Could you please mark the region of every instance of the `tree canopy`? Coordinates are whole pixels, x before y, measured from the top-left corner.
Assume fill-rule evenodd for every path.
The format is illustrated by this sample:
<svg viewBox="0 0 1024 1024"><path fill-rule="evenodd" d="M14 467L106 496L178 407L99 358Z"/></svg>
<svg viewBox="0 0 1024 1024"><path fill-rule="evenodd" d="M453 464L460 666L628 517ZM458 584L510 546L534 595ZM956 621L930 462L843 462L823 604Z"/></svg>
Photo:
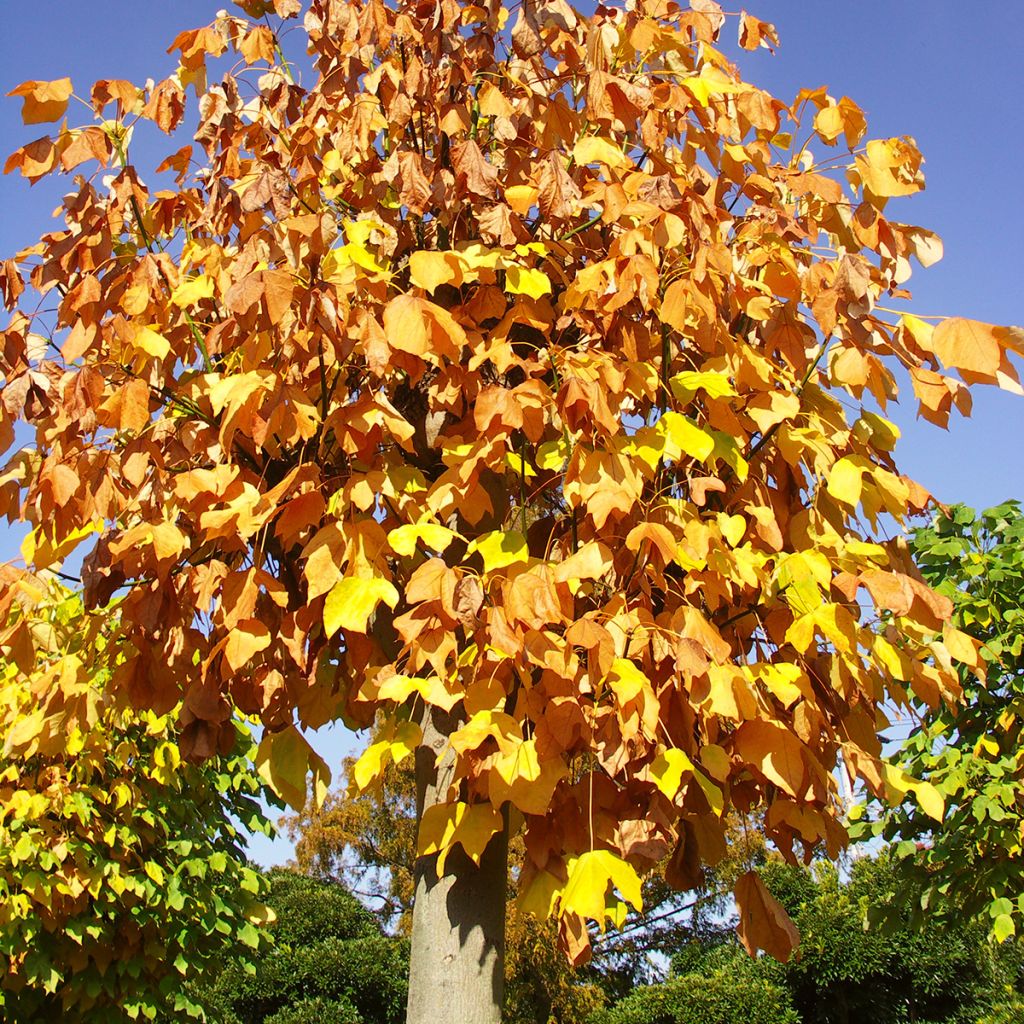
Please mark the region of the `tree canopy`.
<svg viewBox="0 0 1024 1024"><path fill-rule="evenodd" d="M455 849L475 863L509 827L523 836L522 907L559 918L562 941L576 961L588 955L588 922L617 921L641 900L640 875L667 856L671 883L686 888L725 853L725 811L760 808L768 837L791 860L844 846L835 763L879 795L912 793L927 815L942 817L941 793L886 766L877 734L884 705L959 699L958 663L980 670L978 644L948 622L952 603L921 580L904 545L884 539L878 522L928 509L931 496L897 470L897 429L885 416L903 368L925 417L944 426L974 382L1020 387L1008 353L1024 349L1019 331L957 318L933 324L900 310L913 259L927 266L942 252L934 234L898 220L892 203L923 188L922 157L909 137L871 139L858 105L814 88L782 101L746 81L715 45L728 20L714 0L647 0L582 16L562 0L530 0L512 13L497 2L239 1L239 9L172 42L181 66L162 82L97 81L87 92L91 112L20 148L5 165L33 182L50 173L75 173L57 228L1 265L0 290L11 316L1 336L0 446L32 434L0 475L0 510L32 526L31 563L41 570L80 547L87 607L119 601L119 656L110 687L160 716L181 705L183 755L202 759L232 745L235 709L262 719L261 772L295 807L329 775L303 732L333 718L381 730L354 770L362 788L419 748L421 764L442 763L419 823L419 850L443 875ZM754 872L736 883L745 943L789 956L796 933ZM133 158L132 132L152 126L171 135L189 115L193 139L166 157L160 187L148 187ZM74 87L67 79L18 86L28 125L63 119ZM303 85L279 49L280 25L300 14L313 73ZM775 45L773 27L745 13L737 19L743 48Z"/></svg>
<svg viewBox="0 0 1024 1024"><path fill-rule="evenodd" d="M986 671L984 681L961 669L964 698L959 705L930 708L919 703L914 708L919 721L901 748L899 763L910 775L932 783L947 801L948 812L940 829L909 806L884 807L877 821L863 823L860 830L892 841L905 862L908 899L916 903L916 914L947 914L958 920L965 914L985 920L999 942L1016 933L1024 912L1022 844L1024 840L1024 750L1021 733L1024 692L1024 517L1018 502L1013 501L979 512L961 505L938 511L930 525L916 529L910 547L925 578L953 603L953 623L979 642Z"/></svg>
<svg viewBox="0 0 1024 1024"><path fill-rule="evenodd" d="M5 568L0 606L0 646L6 655L0 671L0 1017L13 1021L57 1020L98 1024L143 1018L169 1020L200 1013L188 986L227 955L244 959L266 942L260 878L244 857L245 830L271 828L256 797L261 787L251 768L252 740L239 726L234 752L197 765L182 762L173 716L131 711L108 685L115 666L106 660L109 636L118 629L114 617L84 614L80 597L55 582Z"/></svg>

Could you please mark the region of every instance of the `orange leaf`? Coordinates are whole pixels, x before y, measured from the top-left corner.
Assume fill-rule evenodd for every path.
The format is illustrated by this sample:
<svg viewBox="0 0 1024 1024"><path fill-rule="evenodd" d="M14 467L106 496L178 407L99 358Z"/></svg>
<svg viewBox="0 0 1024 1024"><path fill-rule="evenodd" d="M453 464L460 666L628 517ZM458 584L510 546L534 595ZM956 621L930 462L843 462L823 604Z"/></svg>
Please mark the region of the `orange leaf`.
<svg viewBox="0 0 1024 1024"><path fill-rule="evenodd" d="M58 121L65 112L73 89L70 77L52 81L26 81L15 87L7 96L23 96L22 119L25 124L34 124Z"/></svg>
<svg viewBox="0 0 1024 1024"><path fill-rule="evenodd" d="M739 915L737 931L744 946L751 956L755 956L758 950L763 950L782 963L787 963L798 946L800 939L799 933L783 906L770 894L757 874L749 870L737 880L735 894Z"/></svg>

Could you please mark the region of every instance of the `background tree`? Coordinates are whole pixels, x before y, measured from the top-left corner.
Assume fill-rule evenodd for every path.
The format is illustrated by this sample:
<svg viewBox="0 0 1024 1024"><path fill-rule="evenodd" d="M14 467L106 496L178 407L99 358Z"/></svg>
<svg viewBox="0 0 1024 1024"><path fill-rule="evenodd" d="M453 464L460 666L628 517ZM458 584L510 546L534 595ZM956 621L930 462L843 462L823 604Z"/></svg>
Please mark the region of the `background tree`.
<svg viewBox="0 0 1024 1024"><path fill-rule="evenodd" d="M365 780L415 755L420 812L408 1020L495 1021L501 1004L507 835L523 836L523 908L558 918L561 940L576 962L587 958L590 932L642 902L640 876L672 852L683 884L725 855L726 810L761 811L767 836L790 859L841 849L836 758L875 793L898 795L905 776L886 769L876 731L887 699L955 700L961 688L951 659L977 665L977 645L946 624L951 605L924 585L901 545L875 537L882 512L902 520L931 501L894 463L897 430L883 415L897 389L890 362L908 370L924 416L941 424L969 402L965 382L1016 383L1017 332L957 318L934 326L895 311L914 257L927 265L940 253L935 235L896 220L888 204L922 188L921 156L909 138L868 140L860 108L817 89L786 103L744 81L715 45L727 20L713 0L683 10L659 0L580 15L561 0L526 3L511 17L500 4L311 0L302 23L315 72L306 88L281 56L278 21L301 13L300 0L241 0L241 10L175 39L179 71L150 86L103 80L89 91L94 123L77 121L19 149L5 165L33 181L55 170L77 173L56 230L1 265L0 292L13 315L3 333L0 445L27 421L35 436L0 475L0 510L33 526L37 569L83 542L85 603L98 608L118 593L125 654L111 685L159 714L182 704L184 753L207 757L233 740L233 708L262 718L261 771L296 808L328 774L301 731L334 718L382 729L358 767ZM185 119L187 88L200 97L195 138L160 165L176 177L151 192L133 162L132 133L151 125L171 134ZM789 956L796 933L753 872L736 885L746 944ZM68 79L19 85L27 124L63 118L73 87ZM737 22L743 47L772 46L774 28L744 13ZM228 53L246 65L210 84L208 63ZM940 794L919 780L912 792L938 818ZM893 616L887 636L874 629L873 613Z"/></svg>
<svg viewBox="0 0 1024 1024"><path fill-rule="evenodd" d="M0 1001L0 1016L9 1021L119 1022L130 1019L178 1020L201 1012L188 987L225 956L248 957L266 941L258 927L266 918L259 875L246 864L244 830L270 830L257 798L261 788L250 767L252 740L238 725L234 752L196 765L182 762L172 716L126 710L111 689L110 635L117 633L116 613L87 615L79 597L55 582L4 568L0 615L6 624L0 632Z"/></svg>
<svg viewBox="0 0 1024 1024"><path fill-rule="evenodd" d="M397 1024L404 1019L408 971L408 940L384 935L377 917L341 886L278 869L270 874L267 901L276 917L268 929L273 941L262 947L253 970L247 959L227 963L203 996L203 1002L212 1007L212 1024Z"/></svg>
<svg viewBox="0 0 1024 1024"><path fill-rule="evenodd" d="M846 882L830 864L818 863L810 870L773 862L764 868L765 884L791 915L801 934L800 956L783 965L769 958L750 959L726 922L676 951L668 982L640 989L592 1018L592 1024L714 1024L787 1020L810 1024L968 1024L1019 1014L1024 992L1024 958L1019 947L1009 942L1001 946L988 942L985 926L930 917L921 925L910 920L901 891L903 883L899 866L886 851L881 857L856 860ZM885 928L865 926L869 911L890 904L897 908Z"/></svg>
<svg viewBox="0 0 1024 1024"><path fill-rule="evenodd" d="M957 922L966 914L986 921L998 941L1015 934L1024 912L1024 750L1024 518L1018 502L1008 502L980 513L961 505L937 512L932 523L913 532L911 549L924 577L953 604L953 623L980 642L985 673L959 672L965 698L961 704L931 708L918 701L913 705L916 726L902 746L898 762L911 777L928 780L946 799L948 813L940 829L910 806L894 806L862 830L897 843L895 850L904 862L909 901L918 915L948 914Z"/></svg>

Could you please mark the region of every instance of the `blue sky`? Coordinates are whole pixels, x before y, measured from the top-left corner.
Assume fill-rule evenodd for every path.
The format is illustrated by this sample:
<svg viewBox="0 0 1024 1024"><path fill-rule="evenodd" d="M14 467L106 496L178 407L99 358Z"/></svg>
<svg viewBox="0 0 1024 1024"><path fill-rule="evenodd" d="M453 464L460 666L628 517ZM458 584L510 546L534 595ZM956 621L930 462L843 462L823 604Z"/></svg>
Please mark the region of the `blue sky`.
<svg viewBox="0 0 1024 1024"><path fill-rule="evenodd" d="M1020 242L1024 234L1024 206L1016 190L1024 160L1024 134L1019 104L1024 91L1020 41L1024 36L1024 3L993 0L966 5L958 0L750 0L750 12L777 25L783 43L775 57L763 51L741 56L745 78L789 101L800 88L826 85L836 98L847 94L867 111L870 137L913 135L926 158L927 190L897 209L897 217L937 231L946 243L944 261L911 279L915 309L926 314L963 316L996 323L1024 323ZM0 89L4 94L23 80L71 77L80 96L99 78L160 79L173 70L176 61L165 52L178 31L208 23L229 0L109 0L87 5L71 0L6 3L0 46ZM1024 494L1024 399L987 388L977 388L971 420L955 419L948 433L915 419L912 401L892 415L905 434L897 450L900 467L943 499L983 507ZM0 257L8 256L46 230L67 179L46 179L32 188L16 174L0 178ZM0 147L4 155L45 133L46 126L22 126L18 98L0 100ZM20 534L0 524L0 559L16 557ZM338 733L316 745L335 761L350 741ZM271 849L260 844L255 851L262 860L287 856L286 842ZM184 139L153 150L157 160L184 143Z"/></svg>

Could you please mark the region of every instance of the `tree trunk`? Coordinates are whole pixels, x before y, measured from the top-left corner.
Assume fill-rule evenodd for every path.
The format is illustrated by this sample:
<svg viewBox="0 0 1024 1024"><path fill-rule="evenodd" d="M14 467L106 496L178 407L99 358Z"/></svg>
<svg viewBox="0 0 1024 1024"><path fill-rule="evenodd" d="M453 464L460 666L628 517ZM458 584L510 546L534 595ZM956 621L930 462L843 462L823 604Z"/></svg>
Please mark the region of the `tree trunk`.
<svg viewBox="0 0 1024 1024"><path fill-rule="evenodd" d="M500 1024L503 998L505 909L507 884L507 828L493 838L477 867L458 846L446 858L444 879L436 878L436 854L416 861L407 1024ZM416 756L418 814L445 798L452 778L455 757L450 750L437 767L435 761L456 724L449 715L429 707L422 721L423 743Z"/></svg>

